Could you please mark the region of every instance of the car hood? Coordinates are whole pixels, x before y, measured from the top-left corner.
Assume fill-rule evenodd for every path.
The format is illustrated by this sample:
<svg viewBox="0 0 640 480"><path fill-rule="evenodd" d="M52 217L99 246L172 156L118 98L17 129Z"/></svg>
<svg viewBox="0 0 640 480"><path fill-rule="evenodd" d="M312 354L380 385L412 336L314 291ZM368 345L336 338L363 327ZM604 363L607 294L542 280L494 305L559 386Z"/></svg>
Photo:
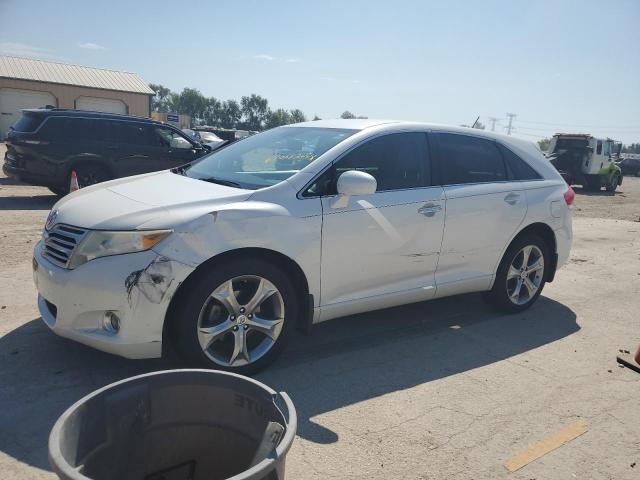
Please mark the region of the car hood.
<svg viewBox="0 0 640 480"><path fill-rule="evenodd" d="M166 171L115 180L85 188L66 196L55 205L53 210L57 210L56 223L63 223L83 228L111 230L170 228L216 209L221 205L243 201L250 197L253 191L215 184L194 179Z"/></svg>

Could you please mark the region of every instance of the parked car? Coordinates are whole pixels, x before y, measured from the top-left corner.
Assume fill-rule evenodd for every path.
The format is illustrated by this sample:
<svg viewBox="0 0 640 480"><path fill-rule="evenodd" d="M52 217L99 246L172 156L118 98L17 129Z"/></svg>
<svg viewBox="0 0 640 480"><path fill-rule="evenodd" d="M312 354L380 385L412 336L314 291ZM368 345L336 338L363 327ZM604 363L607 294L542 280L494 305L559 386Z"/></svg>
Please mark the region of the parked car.
<svg viewBox="0 0 640 480"><path fill-rule="evenodd" d="M222 139L212 132L204 131L195 132L199 137L201 142L209 146L214 150L222 146L228 142Z"/></svg>
<svg viewBox="0 0 640 480"><path fill-rule="evenodd" d="M172 168L192 161L209 152L210 148L190 138L171 125L146 118L95 112L58 109L25 109L20 120L11 127L7 139L3 170L7 176L15 177L29 184L45 186L57 194L68 193L71 172L76 170L79 186L83 187L116 178Z"/></svg>
<svg viewBox="0 0 640 480"><path fill-rule="evenodd" d="M169 344L193 361L211 367L246 373L253 372L273 361L295 329L346 315L468 292L482 292L493 305L506 312L520 312L530 307L570 254L573 191L532 143L485 131L432 125L359 119L310 122L276 128L239 141L184 167L105 183L80 190L60 200L52 209L34 253L34 275L42 319L55 333L105 351L131 358L158 357Z"/></svg>
<svg viewBox="0 0 640 480"><path fill-rule="evenodd" d="M191 129L183 128L182 131L184 133L192 139L201 143L199 133Z"/></svg>
<svg viewBox="0 0 640 480"><path fill-rule="evenodd" d="M625 158L616 163L621 169L623 175L631 175L640 176L640 158Z"/></svg>

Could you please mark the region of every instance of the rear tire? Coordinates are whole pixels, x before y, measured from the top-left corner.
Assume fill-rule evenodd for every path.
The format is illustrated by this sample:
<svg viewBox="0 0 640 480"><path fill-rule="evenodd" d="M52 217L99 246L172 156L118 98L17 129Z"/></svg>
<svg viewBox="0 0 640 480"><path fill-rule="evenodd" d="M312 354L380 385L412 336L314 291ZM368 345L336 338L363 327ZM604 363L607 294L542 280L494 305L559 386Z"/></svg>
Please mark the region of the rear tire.
<svg viewBox="0 0 640 480"><path fill-rule="evenodd" d="M71 169L76 171L79 187L82 188L92 185L113 179L107 170L99 165L91 164L79 165ZM71 172L69 175L69 182L67 182L67 192L68 194Z"/></svg>
<svg viewBox="0 0 640 480"><path fill-rule="evenodd" d="M282 350L295 327L299 310L298 295L288 276L278 267L262 259L249 257L225 262L214 266L201 274L197 281L181 300L172 318L170 328L176 350L191 363L214 369L229 371L242 374L253 374L263 369L275 360ZM261 290L265 298L260 303L256 303Z"/></svg>
<svg viewBox="0 0 640 480"><path fill-rule="evenodd" d="M527 309L536 301L544 288L551 259L548 246L542 238L534 234L528 234L515 239L509 247L503 257L498 268L492 290L485 294L485 298L498 310L507 313L517 313Z"/></svg>

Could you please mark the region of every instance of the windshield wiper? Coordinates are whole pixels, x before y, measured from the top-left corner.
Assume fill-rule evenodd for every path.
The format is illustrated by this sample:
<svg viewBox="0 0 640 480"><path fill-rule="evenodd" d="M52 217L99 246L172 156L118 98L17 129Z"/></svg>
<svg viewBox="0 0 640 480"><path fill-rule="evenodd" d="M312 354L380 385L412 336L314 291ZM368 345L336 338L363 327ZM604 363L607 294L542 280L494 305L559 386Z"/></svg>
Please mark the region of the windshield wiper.
<svg viewBox="0 0 640 480"><path fill-rule="evenodd" d="M178 174L185 176L186 176L186 172L190 166L190 164L186 164L186 165L179 166L172 169L171 170L173 173Z"/></svg>
<svg viewBox="0 0 640 480"><path fill-rule="evenodd" d="M222 179L214 177L206 177L204 178L198 178L198 180L201 180L207 182L214 183L226 186L236 187L237 188L241 188L241 185L239 183L229 180Z"/></svg>

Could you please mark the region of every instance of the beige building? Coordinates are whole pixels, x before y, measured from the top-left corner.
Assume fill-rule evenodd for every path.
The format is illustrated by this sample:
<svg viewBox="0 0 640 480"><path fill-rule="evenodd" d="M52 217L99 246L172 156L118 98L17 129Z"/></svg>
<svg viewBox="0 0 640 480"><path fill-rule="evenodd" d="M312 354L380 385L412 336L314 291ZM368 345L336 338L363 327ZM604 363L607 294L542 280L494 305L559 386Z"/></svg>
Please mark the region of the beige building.
<svg viewBox="0 0 640 480"><path fill-rule="evenodd" d="M60 108L99 111L149 117L151 98L154 93L138 75L133 73L87 67L18 57L0 56L0 139L4 138L10 126L20 118L22 109L50 106Z"/></svg>

